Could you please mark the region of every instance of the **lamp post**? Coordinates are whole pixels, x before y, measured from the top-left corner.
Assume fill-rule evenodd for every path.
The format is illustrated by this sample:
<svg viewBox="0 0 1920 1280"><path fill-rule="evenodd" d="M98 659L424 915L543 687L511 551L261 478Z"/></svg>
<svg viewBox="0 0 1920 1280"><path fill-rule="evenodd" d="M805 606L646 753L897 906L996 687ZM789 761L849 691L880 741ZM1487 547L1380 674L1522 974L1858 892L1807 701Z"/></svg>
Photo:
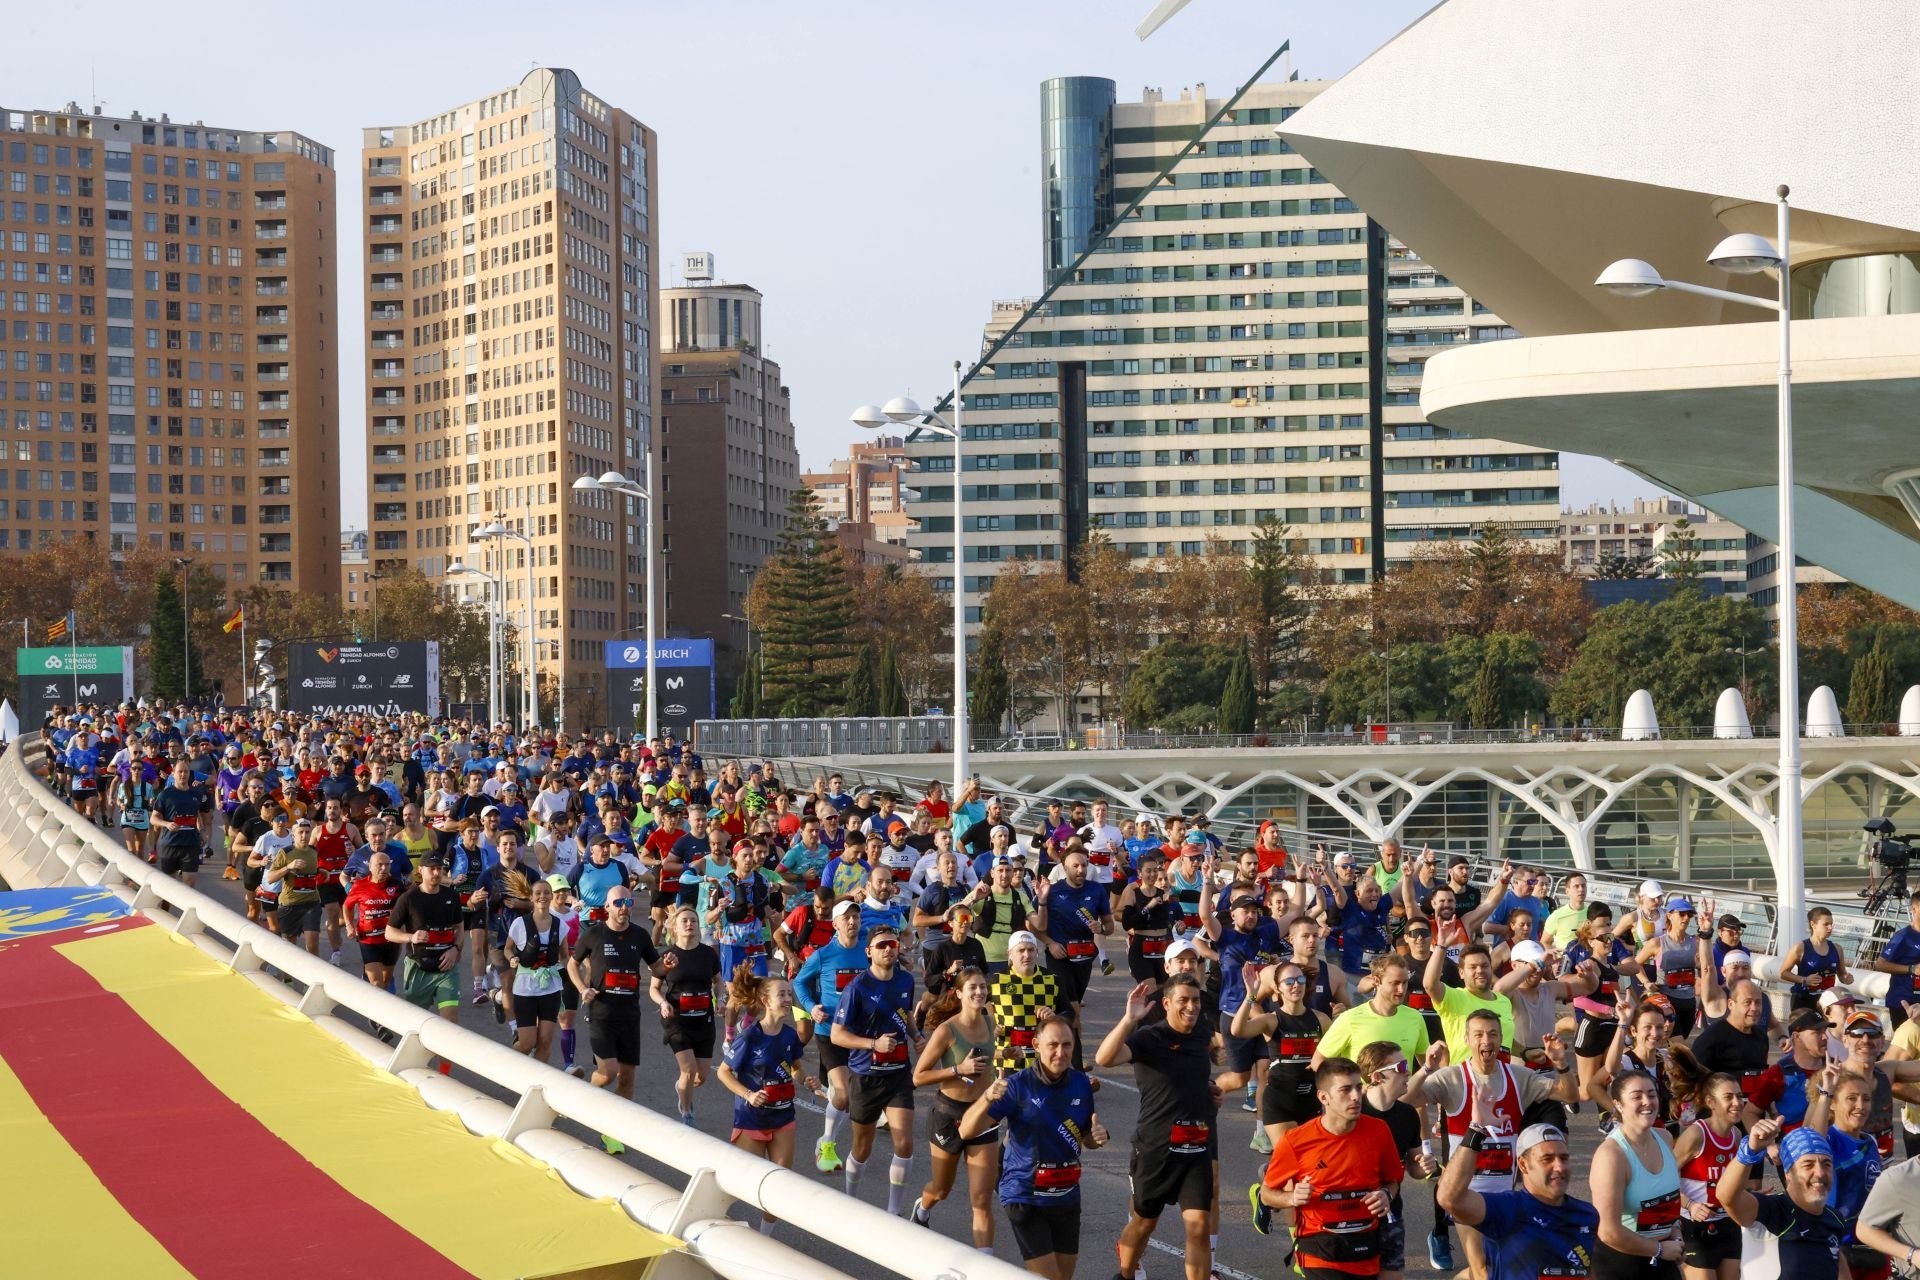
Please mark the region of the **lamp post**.
<svg viewBox="0 0 1920 1280"><path fill-rule="evenodd" d="M489 586L488 624L489 628L489 682L488 693L489 729L498 722L502 699L500 638L499 634L500 594L498 581L492 573L456 560L449 564L446 571L448 575L471 575L483 578Z"/></svg>
<svg viewBox="0 0 1920 1280"><path fill-rule="evenodd" d="M754 648L754 625L747 616L723 612L720 616L726 620L739 623L747 628L747 646L745 658L746 663L751 667ZM760 673L756 667L755 672L755 697L754 704L757 712L760 706L763 682L760 677Z"/></svg>
<svg viewBox="0 0 1920 1280"><path fill-rule="evenodd" d="M182 557L173 559L173 564L179 572L180 586L179 590L183 621L182 628L182 655L183 671L182 702L191 706L191 661L190 638L189 569L192 563L191 559Z"/></svg>
<svg viewBox="0 0 1920 1280"><path fill-rule="evenodd" d="M517 540L525 544L527 551L527 662L523 680L526 723L523 727L537 726L540 722L538 698L537 671L538 640L535 598L534 543L529 536L500 522L496 521L477 530L477 535L484 538Z"/></svg>
<svg viewBox="0 0 1920 1280"><path fill-rule="evenodd" d="M1776 312L1778 322L1777 423L1778 555L1781 577L1779 593L1779 742L1776 847L1781 896L1776 937L1781 951L1806 937L1805 862L1802 823L1802 776L1797 658L1797 590L1793 493L1794 481L1791 403L1791 280L1789 187L1777 187L1777 240L1771 244L1760 235L1745 232L1725 238L1708 257L1709 264L1733 274L1779 273L1776 301L1664 278L1647 262L1636 259L1617 260L1600 275L1595 284L1622 296L1637 297L1668 288Z"/></svg>
<svg viewBox="0 0 1920 1280"><path fill-rule="evenodd" d="M657 642L656 583L656 539L654 531L654 471L653 450L650 443L647 452L647 481L644 486L618 471L608 471L598 476L580 476L572 485L575 492L609 491L639 500L643 507L644 580L646 597L644 634L646 683L647 687L645 736L649 746L658 735L658 713L655 651Z"/></svg>
<svg viewBox="0 0 1920 1280"><path fill-rule="evenodd" d="M897 397L882 406L864 405L855 410L850 419L863 428L877 430L890 425L910 426L950 438L953 444L953 710L953 796L959 797L967 777L968 721L964 589L963 461L964 437L962 426L961 361L954 361L951 423L930 411L923 411L910 397Z"/></svg>

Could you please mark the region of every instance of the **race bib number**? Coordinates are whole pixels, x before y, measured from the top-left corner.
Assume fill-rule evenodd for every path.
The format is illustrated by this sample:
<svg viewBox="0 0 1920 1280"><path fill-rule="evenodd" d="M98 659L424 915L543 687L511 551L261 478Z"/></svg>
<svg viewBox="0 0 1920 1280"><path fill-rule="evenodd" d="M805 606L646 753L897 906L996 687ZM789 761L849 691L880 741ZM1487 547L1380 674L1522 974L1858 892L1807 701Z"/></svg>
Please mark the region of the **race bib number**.
<svg viewBox="0 0 1920 1280"><path fill-rule="evenodd" d="M905 1065L907 1061L907 1047L904 1042L897 1039L892 1049L883 1052L876 1050L871 1052L870 1056L873 1064L889 1066L896 1065Z"/></svg>
<svg viewBox="0 0 1920 1280"><path fill-rule="evenodd" d="M844 991L848 986L858 975L862 971L854 970L836 970L834 977L836 991Z"/></svg>
<svg viewBox="0 0 1920 1280"><path fill-rule="evenodd" d="M791 1107L795 1097L795 1087L791 1081L784 1081L763 1086L767 1107Z"/></svg>
<svg viewBox="0 0 1920 1280"><path fill-rule="evenodd" d="M610 971L606 973L601 989L609 992L620 991L629 991L638 992L638 973L626 973Z"/></svg>
<svg viewBox="0 0 1920 1280"><path fill-rule="evenodd" d="M1643 1202L1636 1216L1636 1230L1642 1232L1657 1231L1671 1226L1679 1220L1681 1211L1680 1193L1676 1191Z"/></svg>
<svg viewBox="0 0 1920 1280"><path fill-rule="evenodd" d="M709 1016L713 1007L710 993L689 993L678 995L677 1000L678 1012L683 1015L702 1016Z"/></svg>
<svg viewBox="0 0 1920 1280"><path fill-rule="evenodd" d="M1144 958L1159 958L1164 956L1168 945L1168 939L1164 937L1149 937L1141 939L1141 953Z"/></svg>
<svg viewBox="0 0 1920 1280"><path fill-rule="evenodd" d="M1068 1191L1078 1186L1081 1178L1081 1165L1077 1162L1053 1163L1043 1162L1036 1165L1033 1172L1033 1187L1036 1192L1057 1194Z"/></svg>
<svg viewBox="0 0 1920 1280"><path fill-rule="evenodd" d="M1098 948L1096 944L1090 941L1066 942L1065 947L1068 959L1091 959L1097 954Z"/></svg>

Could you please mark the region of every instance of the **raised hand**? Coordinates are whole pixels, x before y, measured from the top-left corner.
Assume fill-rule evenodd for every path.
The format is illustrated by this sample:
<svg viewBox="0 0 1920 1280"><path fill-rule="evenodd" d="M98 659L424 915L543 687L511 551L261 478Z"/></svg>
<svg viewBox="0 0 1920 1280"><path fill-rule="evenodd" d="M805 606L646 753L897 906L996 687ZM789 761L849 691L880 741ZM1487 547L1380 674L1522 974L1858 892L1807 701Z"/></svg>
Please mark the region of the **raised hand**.
<svg viewBox="0 0 1920 1280"><path fill-rule="evenodd" d="M1148 979L1136 985L1128 994L1126 1006L1127 1016L1135 1021L1139 1021L1151 1010L1153 998L1158 989L1157 984Z"/></svg>
<svg viewBox="0 0 1920 1280"><path fill-rule="evenodd" d="M1448 1047L1444 1040L1434 1042L1430 1045L1423 1061L1424 1069L1430 1073L1438 1070L1447 1065L1449 1054Z"/></svg>

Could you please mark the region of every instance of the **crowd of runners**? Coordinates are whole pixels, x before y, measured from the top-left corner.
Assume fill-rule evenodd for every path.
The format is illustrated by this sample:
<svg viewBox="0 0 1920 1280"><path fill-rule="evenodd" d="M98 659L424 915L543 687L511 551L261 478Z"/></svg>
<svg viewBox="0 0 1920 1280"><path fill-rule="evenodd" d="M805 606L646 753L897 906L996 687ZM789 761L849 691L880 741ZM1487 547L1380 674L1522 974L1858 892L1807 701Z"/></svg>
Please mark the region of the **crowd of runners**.
<svg viewBox="0 0 1920 1280"><path fill-rule="evenodd" d="M1791 1280L1876 1280L1920 1257L1920 1009L1909 1005L1920 960L1920 911L1862 967L1891 975L1886 1006L1861 1005L1826 909L1811 912L1808 939L1782 958L1791 998L1778 1013L1754 977L1740 918L1648 880L1622 910L1589 899L1584 876L1505 865L1482 887L1468 859L1385 843L1370 857L1288 846L1271 823L1244 849L1222 843L1204 815L1115 814L1105 802L1057 804L1022 822L979 788L904 796L704 760L690 745L486 730L440 720L318 720L269 712L167 712L142 706L57 712L47 727L51 779L75 805L169 875L239 880L251 919L449 1019L466 1003L490 1007L518 1050L632 1097L646 1038L663 1039L683 1120L724 1089L735 1144L791 1168L799 1161L858 1188L884 1139L889 1209L924 1225L964 1178L974 1244L990 1249L1003 1219L1031 1272L1069 1280L1081 1253L1081 1154L1111 1140L1098 1115L1099 1074L1130 1073L1141 1099L1130 1143L1131 1215L1116 1244L1116 1280L1133 1280L1159 1219L1178 1214L1189 1280L1207 1280L1220 1226L1220 1109L1251 1111L1266 1175L1244 1193L1280 1267L1320 1280L1401 1275L1409 1263L1404 1197L1433 1198L1427 1262L1473 1280L1734 1280L1761 1238ZM1083 1023L1085 994L1101 981L1127 987L1124 1014L1109 1028ZM1567 1137L1581 1123L1603 1135L1579 1196ZM809 1150L795 1104L806 1094L825 1115ZM916 1113L924 1110L930 1173L915 1180Z"/></svg>

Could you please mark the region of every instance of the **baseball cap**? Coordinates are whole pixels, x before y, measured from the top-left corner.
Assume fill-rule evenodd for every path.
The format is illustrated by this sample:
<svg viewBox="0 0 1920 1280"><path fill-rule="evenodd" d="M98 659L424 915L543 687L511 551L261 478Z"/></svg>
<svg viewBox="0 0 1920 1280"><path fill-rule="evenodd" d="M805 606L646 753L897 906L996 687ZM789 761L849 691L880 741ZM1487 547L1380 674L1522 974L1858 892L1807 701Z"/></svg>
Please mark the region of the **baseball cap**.
<svg viewBox="0 0 1920 1280"><path fill-rule="evenodd" d="M1839 1005L1854 1005L1858 1003L1857 998L1849 991L1843 989L1835 988L1823 992L1819 999L1818 1004L1821 1009L1830 1009Z"/></svg>
<svg viewBox="0 0 1920 1280"><path fill-rule="evenodd" d="M867 929L869 945L875 939L882 935L897 937L899 932L898 928L892 924L884 922L876 922Z"/></svg>
<svg viewBox="0 0 1920 1280"><path fill-rule="evenodd" d="M1013 933L1008 940L1009 949L1023 945L1031 945L1037 949L1039 945L1038 937L1032 932L1027 930L1020 930Z"/></svg>
<svg viewBox="0 0 1920 1280"><path fill-rule="evenodd" d="M1559 1128L1550 1124L1533 1124L1524 1129L1515 1141L1514 1152L1515 1159L1521 1158L1533 1147L1546 1142L1559 1142L1564 1144L1568 1141L1566 1134Z"/></svg>
<svg viewBox="0 0 1920 1280"><path fill-rule="evenodd" d="M1513 963L1524 963L1538 967L1544 964L1546 953L1544 947L1538 942L1531 940L1524 940L1511 947L1511 959Z"/></svg>
<svg viewBox="0 0 1920 1280"><path fill-rule="evenodd" d="M1208 843L1203 833L1196 831L1189 831L1183 839L1183 847L1197 847L1204 848Z"/></svg>
<svg viewBox="0 0 1920 1280"><path fill-rule="evenodd" d="M1148 813L1143 812L1136 815L1134 820L1137 825L1145 824L1152 825L1156 823L1156 819Z"/></svg>
<svg viewBox="0 0 1920 1280"><path fill-rule="evenodd" d="M498 815L501 811L497 805L486 805L481 811L481 816L484 817L490 814Z"/></svg>
<svg viewBox="0 0 1920 1280"><path fill-rule="evenodd" d="M1191 940L1184 938L1174 940L1167 948L1163 960L1169 962L1180 955L1197 952L1197 948Z"/></svg>
<svg viewBox="0 0 1920 1280"><path fill-rule="evenodd" d="M1787 1025L1789 1032L1799 1032L1813 1030L1826 1031L1827 1023L1816 1010L1803 1008L1795 1012Z"/></svg>
<svg viewBox="0 0 1920 1280"><path fill-rule="evenodd" d="M1010 857L1004 853L993 856L991 866L996 867L1008 867L1012 865Z"/></svg>
<svg viewBox="0 0 1920 1280"><path fill-rule="evenodd" d="M1230 910L1245 908L1260 910L1262 905L1257 898L1246 895L1242 895L1232 900L1229 906Z"/></svg>
<svg viewBox="0 0 1920 1280"><path fill-rule="evenodd" d="M1471 861L1470 857L1464 854L1454 854L1449 856L1447 864L1449 869L1458 866L1471 866Z"/></svg>
<svg viewBox="0 0 1920 1280"><path fill-rule="evenodd" d="M311 827L315 825L314 821L311 817L302 816L295 821L294 825L298 826Z"/></svg>
<svg viewBox="0 0 1920 1280"><path fill-rule="evenodd" d="M572 892L572 885L564 874L555 873L546 877L546 883L556 892Z"/></svg>
<svg viewBox="0 0 1920 1280"><path fill-rule="evenodd" d="M834 906L831 912L831 918L836 921L849 912L854 912L858 910L858 905L853 899L843 899Z"/></svg>
<svg viewBox="0 0 1920 1280"><path fill-rule="evenodd" d="M431 866L444 868L447 864L445 857L438 853L429 853L422 858L420 865L424 867Z"/></svg>
<svg viewBox="0 0 1920 1280"><path fill-rule="evenodd" d="M1693 914L1695 910L1694 906L1690 900L1682 895L1676 894L1671 896L1665 901L1665 911Z"/></svg>
<svg viewBox="0 0 1920 1280"><path fill-rule="evenodd" d="M1744 931L1744 922L1736 915L1725 913L1718 918L1717 927L1721 929L1732 929L1738 931Z"/></svg>
<svg viewBox="0 0 1920 1280"><path fill-rule="evenodd" d="M1728 965L1743 964L1751 967L1753 960L1751 954L1743 950L1736 949L1726 953L1722 962L1723 967Z"/></svg>
<svg viewBox="0 0 1920 1280"><path fill-rule="evenodd" d="M1845 1034L1849 1036L1871 1034L1877 1035L1882 1033L1882 1024L1877 1014L1869 1010L1861 1010L1849 1015L1845 1023Z"/></svg>
<svg viewBox="0 0 1920 1280"><path fill-rule="evenodd" d="M1641 884L1637 896L1659 898L1664 896L1664 889L1658 881L1648 879Z"/></svg>

